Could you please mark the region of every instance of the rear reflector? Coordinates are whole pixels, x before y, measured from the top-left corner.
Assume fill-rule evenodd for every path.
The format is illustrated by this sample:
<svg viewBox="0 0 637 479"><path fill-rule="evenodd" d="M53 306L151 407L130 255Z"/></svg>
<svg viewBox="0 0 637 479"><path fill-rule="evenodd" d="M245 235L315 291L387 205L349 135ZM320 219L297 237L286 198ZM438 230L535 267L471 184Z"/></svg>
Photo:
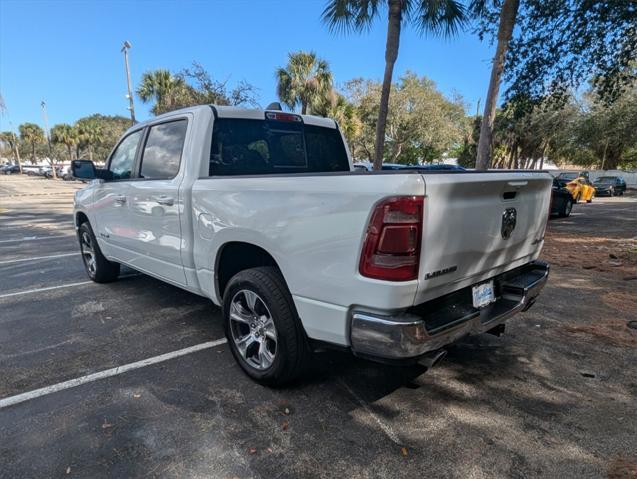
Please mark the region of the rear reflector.
<svg viewBox="0 0 637 479"><path fill-rule="evenodd" d="M302 122L302 117L298 115L289 113L279 112L266 112L265 115L267 120L285 121L298 122Z"/></svg>
<svg viewBox="0 0 637 479"><path fill-rule="evenodd" d="M401 196L386 198L376 205L371 217L364 240L359 269L361 275L372 278L390 281L405 281L417 279L418 275L423 216L424 196Z"/></svg>

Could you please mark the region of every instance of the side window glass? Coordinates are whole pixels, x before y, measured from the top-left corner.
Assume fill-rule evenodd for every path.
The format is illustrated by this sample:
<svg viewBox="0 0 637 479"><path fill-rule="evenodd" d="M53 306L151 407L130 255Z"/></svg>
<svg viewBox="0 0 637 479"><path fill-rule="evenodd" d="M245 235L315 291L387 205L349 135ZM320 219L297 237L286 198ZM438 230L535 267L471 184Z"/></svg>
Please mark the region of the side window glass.
<svg viewBox="0 0 637 479"><path fill-rule="evenodd" d="M150 129L143 152L140 177L150 179L170 179L175 177L179 171L181 156L186 134L187 124L187 120L180 120L153 126Z"/></svg>
<svg viewBox="0 0 637 479"><path fill-rule="evenodd" d="M127 179L131 178L137 150L142 134L143 130L139 130L129 135L121 142L113 153L111 157L108 170L111 172L113 180L122 179Z"/></svg>

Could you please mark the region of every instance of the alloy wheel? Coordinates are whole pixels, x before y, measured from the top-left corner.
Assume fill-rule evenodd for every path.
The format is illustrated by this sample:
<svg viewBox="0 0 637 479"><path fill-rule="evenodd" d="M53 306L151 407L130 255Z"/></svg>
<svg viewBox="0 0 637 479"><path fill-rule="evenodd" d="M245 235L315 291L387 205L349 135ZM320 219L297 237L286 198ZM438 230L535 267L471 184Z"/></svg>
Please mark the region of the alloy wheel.
<svg viewBox="0 0 637 479"><path fill-rule="evenodd" d="M84 230L81 235L81 242L80 240L81 251L86 267L90 276L93 277L95 276L97 268L95 252L90 235Z"/></svg>
<svg viewBox="0 0 637 479"><path fill-rule="evenodd" d="M247 364L259 370L265 370L273 364L277 353L277 331L271 313L262 298L254 291L244 289L237 292L233 297L230 304L229 316L231 336L238 351Z"/></svg>

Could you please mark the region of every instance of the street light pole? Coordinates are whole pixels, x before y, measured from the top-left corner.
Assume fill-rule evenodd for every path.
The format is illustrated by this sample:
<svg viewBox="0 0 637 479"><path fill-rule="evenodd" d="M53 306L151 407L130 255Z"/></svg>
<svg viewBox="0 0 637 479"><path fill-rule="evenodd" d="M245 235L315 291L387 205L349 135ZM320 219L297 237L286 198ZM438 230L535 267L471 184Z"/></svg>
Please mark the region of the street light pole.
<svg viewBox="0 0 637 479"><path fill-rule="evenodd" d="M52 178L55 179L57 178L56 168L52 156L52 151L50 133L48 125L48 117L47 113L46 102L42 99L41 104L42 112L45 125L45 132L48 146L48 150L49 162L51 164L52 172Z"/></svg>
<svg viewBox="0 0 637 479"><path fill-rule="evenodd" d="M131 118L132 123L135 124L136 122L134 110L134 101L132 91L131 79L129 66L128 55L128 50L133 46L126 40L123 44L121 51L124 53L125 65L127 77L128 96L129 102L129 107Z"/></svg>

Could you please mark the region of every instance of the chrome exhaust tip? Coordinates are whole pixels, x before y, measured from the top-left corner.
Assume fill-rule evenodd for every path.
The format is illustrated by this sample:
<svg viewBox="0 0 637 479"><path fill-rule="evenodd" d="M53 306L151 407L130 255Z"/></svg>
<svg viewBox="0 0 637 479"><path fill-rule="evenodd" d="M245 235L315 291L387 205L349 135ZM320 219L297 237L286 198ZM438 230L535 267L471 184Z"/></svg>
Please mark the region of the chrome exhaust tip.
<svg viewBox="0 0 637 479"><path fill-rule="evenodd" d="M419 359L418 363L424 366L428 369L430 369L437 365L440 361L446 357L447 351L443 349L438 350L434 351L425 355Z"/></svg>

